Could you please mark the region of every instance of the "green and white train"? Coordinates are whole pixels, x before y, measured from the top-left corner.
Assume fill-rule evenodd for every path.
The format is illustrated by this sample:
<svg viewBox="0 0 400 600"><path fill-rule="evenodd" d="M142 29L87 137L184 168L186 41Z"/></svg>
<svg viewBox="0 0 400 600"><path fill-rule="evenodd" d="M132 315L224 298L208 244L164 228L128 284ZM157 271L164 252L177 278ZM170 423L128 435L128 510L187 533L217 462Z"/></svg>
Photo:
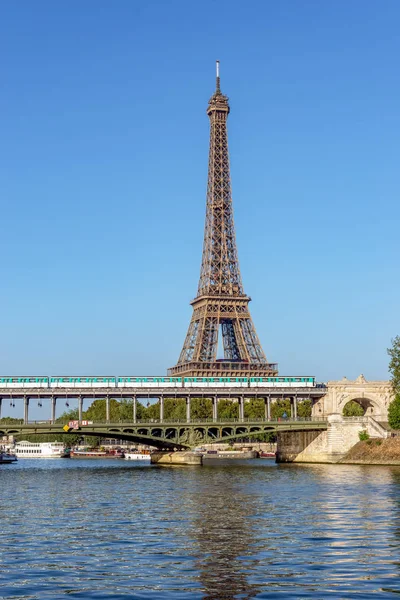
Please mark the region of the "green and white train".
<svg viewBox="0 0 400 600"><path fill-rule="evenodd" d="M122 388L126 389L147 388L225 388L275 388L279 387L310 388L316 387L315 377L307 376L281 376L260 378L230 377L149 377L127 376L120 377L110 376L103 377L99 376L46 376L30 377L23 376L19 377L0 377L0 388L30 389L35 388L49 389L66 388L88 388L93 389L97 388L108 389Z"/></svg>

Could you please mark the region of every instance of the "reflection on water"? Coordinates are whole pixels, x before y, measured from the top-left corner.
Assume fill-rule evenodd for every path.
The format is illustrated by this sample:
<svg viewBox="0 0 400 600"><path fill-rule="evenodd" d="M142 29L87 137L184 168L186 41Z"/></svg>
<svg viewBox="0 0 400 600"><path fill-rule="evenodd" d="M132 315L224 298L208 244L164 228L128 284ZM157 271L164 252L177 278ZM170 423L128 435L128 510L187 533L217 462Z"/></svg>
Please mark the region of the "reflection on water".
<svg viewBox="0 0 400 600"><path fill-rule="evenodd" d="M67 597L86 599L178 599L183 598L215 600L258 598L363 598L372 593L376 599L400 594L400 468L327 465L275 465L269 460L218 463L200 468L167 468L142 466L122 461L20 460L18 464L1 467L0 472L0 517L2 540L0 551L0 599L56 600Z"/></svg>

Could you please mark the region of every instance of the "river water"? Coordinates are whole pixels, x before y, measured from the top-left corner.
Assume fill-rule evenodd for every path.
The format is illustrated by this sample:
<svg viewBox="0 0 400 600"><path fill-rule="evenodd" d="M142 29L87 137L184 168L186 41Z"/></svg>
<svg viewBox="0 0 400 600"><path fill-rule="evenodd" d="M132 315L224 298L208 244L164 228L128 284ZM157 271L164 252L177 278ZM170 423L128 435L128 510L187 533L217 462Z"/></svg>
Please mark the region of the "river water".
<svg viewBox="0 0 400 600"><path fill-rule="evenodd" d="M277 465L268 460L218 463L201 467L174 467L142 466L126 461L21 459L18 463L0 467L0 600L99 599L169 599L330 598L386 598L400 594L400 468L338 465Z"/></svg>

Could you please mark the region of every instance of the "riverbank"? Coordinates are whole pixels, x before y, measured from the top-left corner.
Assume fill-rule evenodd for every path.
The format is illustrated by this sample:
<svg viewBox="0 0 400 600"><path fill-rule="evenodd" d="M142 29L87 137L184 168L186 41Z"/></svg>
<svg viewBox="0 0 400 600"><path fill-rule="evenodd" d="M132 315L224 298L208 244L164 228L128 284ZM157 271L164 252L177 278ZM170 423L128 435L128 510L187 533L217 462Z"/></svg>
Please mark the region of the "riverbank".
<svg viewBox="0 0 400 600"><path fill-rule="evenodd" d="M400 438L394 438L382 439L372 438L365 441L359 442L352 447L349 451L339 462L339 464L354 464L359 465L363 464L378 465L400 465Z"/></svg>

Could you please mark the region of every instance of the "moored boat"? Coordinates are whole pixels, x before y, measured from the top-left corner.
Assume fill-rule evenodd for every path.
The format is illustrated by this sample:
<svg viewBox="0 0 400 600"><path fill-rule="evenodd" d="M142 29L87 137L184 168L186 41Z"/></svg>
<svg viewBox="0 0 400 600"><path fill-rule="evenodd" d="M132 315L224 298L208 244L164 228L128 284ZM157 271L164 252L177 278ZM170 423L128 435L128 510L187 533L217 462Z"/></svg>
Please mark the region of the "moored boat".
<svg viewBox="0 0 400 600"><path fill-rule="evenodd" d="M151 462L151 457L150 453L135 451L131 451L133 452L126 452L125 455L125 460L141 461Z"/></svg>
<svg viewBox="0 0 400 600"><path fill-rule="evenodd" d="M68 458L70 454L69 449L65 447L64 443L60 442L49 442L35 443L27 441L23 441L15 443L14 451L18 458Z"/></svg>
<svg viewBox="0 0 400 600"><path fill-rule="evenodd" d="M202 454L203 460L212 459L234 459L238 460L258 458L259 455L257 451L253 450L244 449L238 450L232 450L207 449L200 447L195 449L195 454Z"/></svg>
<svg viewBox="0 0 400 600"><path fill-rule="evenodd" d="M116 459L125 457L125 453L121 450L102 450L94 448L85 448L83 449L75 449L71 450L70 455L71 458L98 459Z"/></svg>
<svg viewBox="0 0 400 600"><path fill-rule="evenodd" d="M260 458L276 458L276 452L270 451L260 451L259 454Z"/></svg>
<svg viewBox="0 0 400 600"><path fill-rule="evenodd" d="M7 451L0 451L0 464L9 464L17 461L17 456Z"/></svg>

